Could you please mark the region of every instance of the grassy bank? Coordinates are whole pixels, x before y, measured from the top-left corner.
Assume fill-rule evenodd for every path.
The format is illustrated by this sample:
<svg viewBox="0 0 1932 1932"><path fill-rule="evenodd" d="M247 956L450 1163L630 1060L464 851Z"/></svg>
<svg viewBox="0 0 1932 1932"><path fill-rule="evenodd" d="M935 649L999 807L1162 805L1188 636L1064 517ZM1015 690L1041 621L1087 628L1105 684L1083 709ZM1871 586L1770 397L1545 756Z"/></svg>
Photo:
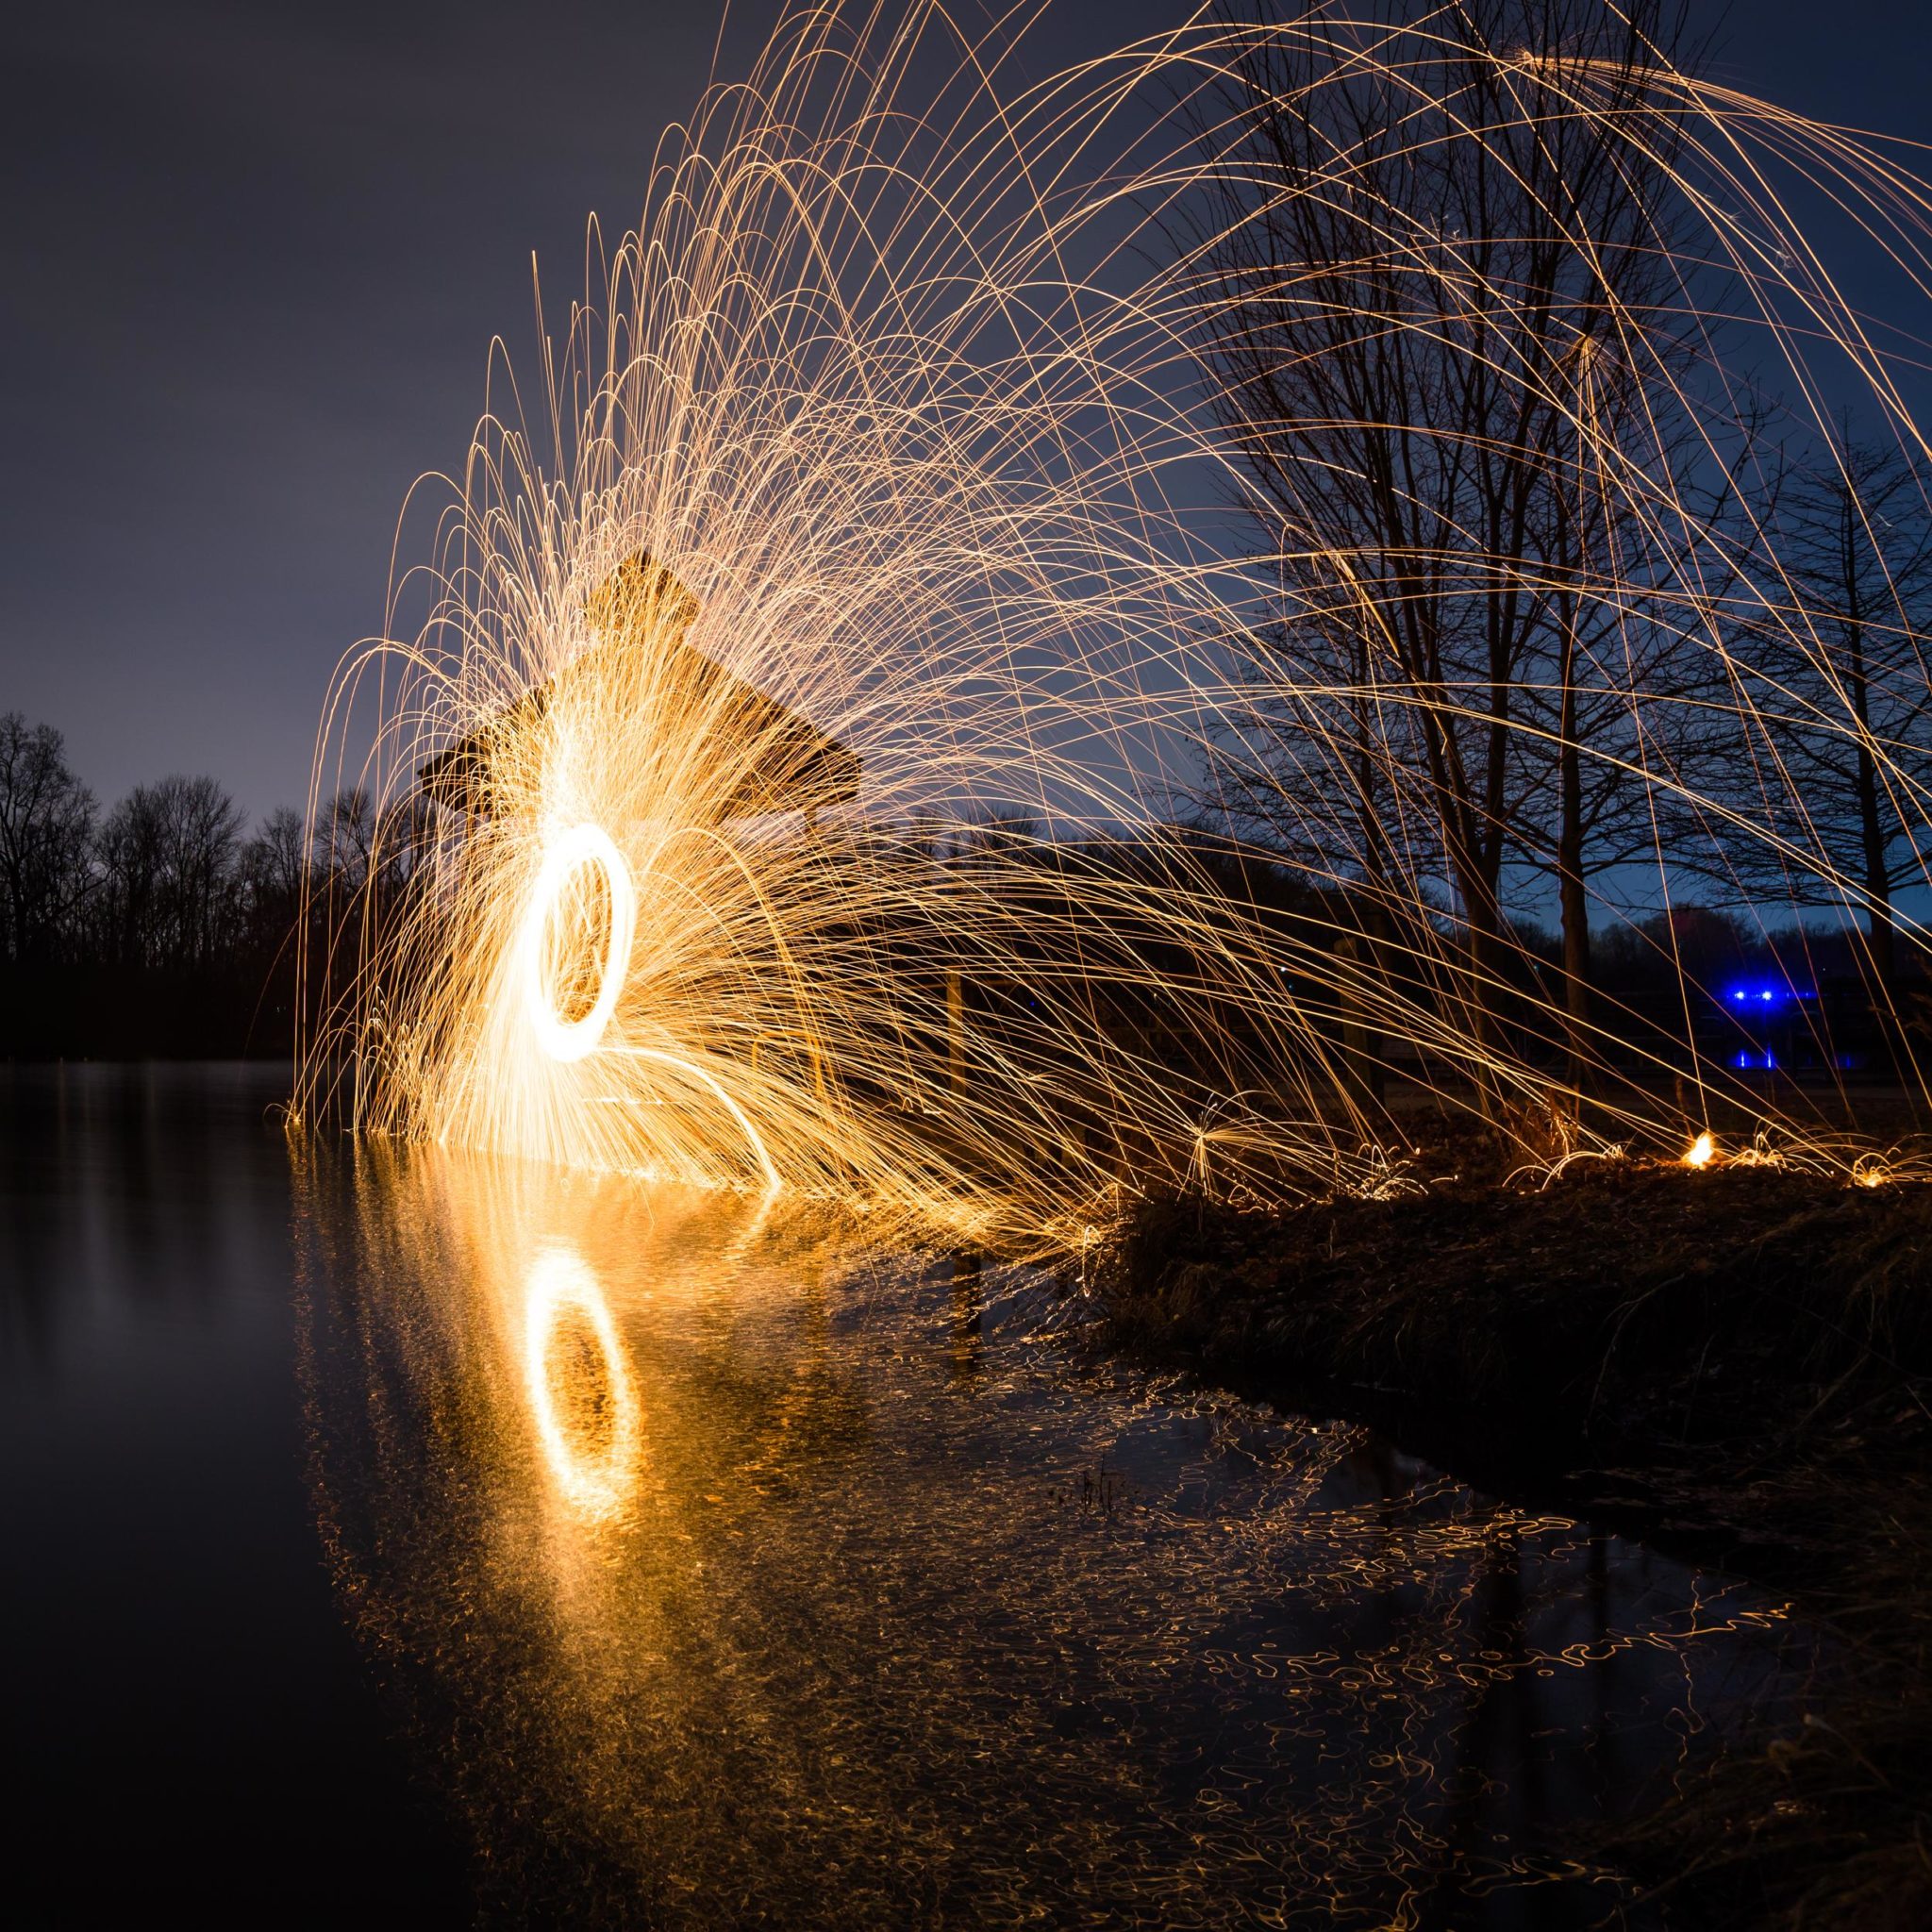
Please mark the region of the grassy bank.
<svg viewBox="0 0 1932 1932"><path fill-rule="evenodd" d="M1932 1924L1932 1188L1861 1188L1763 1167L1701 1173L1624 1161L1578 1164L1541 1191L1474 1177L1393 1202L1344 1201L1266 1217L1188 1198L1142 1203L1105 1261L1098 1283L1121 1341L1302 1409L1373 1423L1408 1449L1493 1491L1553 1503L1777 1588L1835 1633L1842 1663L1802 1725L1719 1766L1707 1784L1638 1827L1618 1853L1635 1871L1708 1908L1718 1923L1887 1928Z"/></svg>

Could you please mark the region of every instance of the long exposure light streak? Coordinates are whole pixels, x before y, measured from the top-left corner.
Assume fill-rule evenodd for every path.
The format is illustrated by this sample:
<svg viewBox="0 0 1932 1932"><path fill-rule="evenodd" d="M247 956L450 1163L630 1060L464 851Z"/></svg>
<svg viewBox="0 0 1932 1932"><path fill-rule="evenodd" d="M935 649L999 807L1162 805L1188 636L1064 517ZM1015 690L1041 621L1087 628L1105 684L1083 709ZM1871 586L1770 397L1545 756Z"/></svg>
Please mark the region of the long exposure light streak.
<svg viewBox="0 0 1932 1932"><path fill-rule="evenodd" d="M636 920L636 898L625 860L607 834L592 824L579 824L550 841L531 894L521 941L526 1013L532 1028L550 1058L565 1062L579 1060L596 1048L614 1010L630 957ZM561 903L579 874L593 868L601 878L608 906L604 940L595 963L592 996L587 1011L568 1019L558 1011L557 975L548 958L552 927L564 909Z"/></svg>
<svg viewBox="0 0 1932 1932"><path fill-rule="evenodd" d="M746 84L716 87L660 147L643 210L535 372L484 416L428 561L399 577L389 634L345 659L325 722L313 808L347 784L375 802L373 848L312 882L333 937L302 1070L300 1112L577 1166L880 1204L954 1226L1049 1235L1089 1226L1121 1192L1162 1180L1272 1198L1404 1186L1417 1108L1464 1111L1541 1161L1630 1145L1676 1160L1724 1108L1854 1179L1874 1153L1818 1107L1736 1074L1674 908L1710 888L1748 908L1826 906L1850 932L1911 1104L1925 1100L1902 988L1924 962L1926 676L1915 606L1899 591L1852 613L1797 560L1798 491L1767 480L1792 446L1889 567L1832 408L1853 391L1905 470L1885 526L1928 516L1908 358L1840 291L1791 201L1823 183L1851 237L1916 301L1928 291L1927 188L1888 148L1684 75L1626 33L1621 57L1485 41L1476 7L1400 22L1331 6L1271 25L1205 18L1031 86L1005 79L1014 23L974 42L937 6L789 12ZM1669 991L1641 1009L1588 991L1588 910L1657 957ZM1892 841L1878 871L1821 823L1822 772L1853 771ZM1535 952L1504 900L1540 878L1563 908L1562 959ZM1346 358L1395 386L1345 421L1314 406Z"/></svg>
<svg viewBox="0 0 1932 1932"><path fill-rule="evenodd" d="M621 1341L601 1291L581 1257L554 1247L539 1255L531 1266L525 1296L525 1375L530 1408L551 1474L572 1507L592 1522L608 1519L623 1509L635 1480L641 1429L639 1403ZM594 1365L557 1361L568 1349L558 1336L570 1326L587 1331L594 1347Z"/></svg>

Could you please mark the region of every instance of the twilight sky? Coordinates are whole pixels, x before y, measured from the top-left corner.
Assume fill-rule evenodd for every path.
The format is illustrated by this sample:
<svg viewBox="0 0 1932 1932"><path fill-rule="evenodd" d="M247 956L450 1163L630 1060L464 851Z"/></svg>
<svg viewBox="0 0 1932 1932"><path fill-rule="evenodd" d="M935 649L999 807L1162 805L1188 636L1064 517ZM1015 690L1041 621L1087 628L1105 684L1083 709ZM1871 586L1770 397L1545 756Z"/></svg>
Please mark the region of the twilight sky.
<svg viewBox="0 0 1932 1932"><path fill-rule="evenodd" d="M657 135L693 107L718 54L721 76L742 74L778 7L771 1L614 0L238 4L238 0L93 0L15 17L8 29L0 218L0 706L58 725L80 774L108 801L137 781L175 771L215 773L254 814L303 796L324 689L341 651L379 627L396 516L412 478L458 462L482 399L486 346L500 331L523 365L533 339L529 259L537 253L554 302L581 288L584 217L594 208L614 235L635 224ZM1920 0L1692 0L1695 20L1717 30L1716 74L1807 112L1932 141L1932 32ZM1183 17L1187 0L1060 0L1024 71L1035 74Z"/></svg>

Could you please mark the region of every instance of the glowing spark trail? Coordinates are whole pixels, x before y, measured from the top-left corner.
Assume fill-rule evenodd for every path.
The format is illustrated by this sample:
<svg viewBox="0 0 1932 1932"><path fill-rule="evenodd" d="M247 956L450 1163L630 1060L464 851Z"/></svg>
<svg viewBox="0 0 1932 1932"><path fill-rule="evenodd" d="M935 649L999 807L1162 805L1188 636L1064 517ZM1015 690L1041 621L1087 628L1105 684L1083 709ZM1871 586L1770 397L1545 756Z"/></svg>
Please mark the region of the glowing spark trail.
<svg viewBox="0 0 1932 1932"><path fill-rule="evenodd" d="M1821 396L1854 385L1914 482L1886 498L1887 527L1927 515L1922 438L1886 337L1849 306L1788 213L1790 182L1826 176L1856 231L1922 299L1931 192L1886 149L1683 75L1659 56L1488 47L1454 8L1406 27L1329 6L1274 26L1203 20L1026 88L934 6L897 14L830 5L789 13L746 85L716 88L660 148L644 210L527 385L491 400L427 563L398 580L389 635L345 659L325 717L312 812L339 787L371 802L313 878L314 918L330 928L302 1071L302 1113L573 1166L882 1205L959 1229L1072 1239L1128 1190L1162 1181L1263 1198L1405 1189L1416 1112L1462 1111L1549 1168L1628 1144L1673 1160L1720 1106L1850 1179L1869 1152L1731 1069L1674 911L1697 879L1831 909L1857 940L1909 1099L1924 1101L1904 991L1924 964L1929 697L1916 607L1899 591L1853 615L1799 565L1796 494L1750 485L1771 463L1736 358L1768 351L1790 377L1780 438L1812 434L1822 491L1875 531ZM1627 1011L1590 986L1585 913L1614 934L1649 904L1672 915L1640 927L1671 996ZM1882 875L1828 833L1817 771L1854 773L1898 828ZM1369 355L1393 388L1357 422L1314 407L1334 358ZM1561 897L1565 951L1554 966L1505 903L1531 881ZM1624 178L1645 184L1591 228L1582 198Z"/></svg>

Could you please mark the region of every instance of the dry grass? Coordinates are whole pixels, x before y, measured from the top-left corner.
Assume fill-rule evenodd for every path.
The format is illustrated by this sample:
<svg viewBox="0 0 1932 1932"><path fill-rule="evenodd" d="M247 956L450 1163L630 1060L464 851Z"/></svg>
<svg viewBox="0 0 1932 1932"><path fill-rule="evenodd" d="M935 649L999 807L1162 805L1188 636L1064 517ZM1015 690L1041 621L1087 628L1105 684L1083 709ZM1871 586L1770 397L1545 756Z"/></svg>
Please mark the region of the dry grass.
<svg viewBox="0 0 1932 1932"><path fill-rule="evenodd" d="M1122 1340L1307 1409L1373 1422L1408 1447L1489 1490L1552 1501L1778 1588L1833 1633L1840 1665L1800 1726L1720 1761L1705 1783L1619 1838L1626 1866L1724 1924L1898 1929L1932 1924L1932 1188L1860 1188L1770 1168L1699 1174L1634 1163L1588 1163L1537 1192L1507 1189L1492 1174L1393 1203L1341 1202L1266 1218L1182 1198L1143 1203L1106 1261L1099 1283Z"/></svg>

